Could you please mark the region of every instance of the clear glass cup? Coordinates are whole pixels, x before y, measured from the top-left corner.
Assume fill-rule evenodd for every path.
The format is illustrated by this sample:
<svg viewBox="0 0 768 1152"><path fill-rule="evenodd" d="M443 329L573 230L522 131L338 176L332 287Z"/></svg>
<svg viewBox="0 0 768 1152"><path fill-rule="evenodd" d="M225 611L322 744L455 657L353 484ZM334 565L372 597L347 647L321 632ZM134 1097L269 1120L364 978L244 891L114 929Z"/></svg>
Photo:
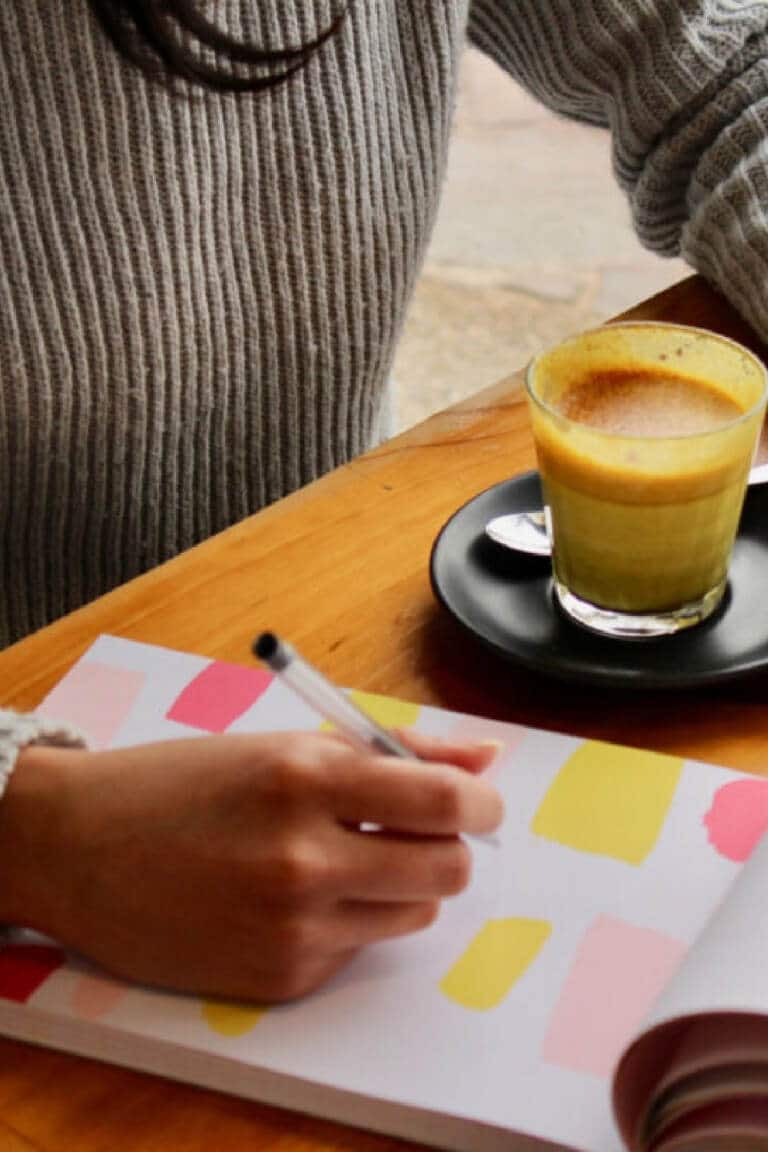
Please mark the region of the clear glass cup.
<svg viewBox="0 0 768 1152"><path fill-rule="evenodd" d="M535 357L527 371L526 386L553 550L553 589L556 600L568 617L589 629L611 637L638 638L670 634L708 618L721 601L749 474L758 441L768 394L768 373L759 359L738 343L704 330L672 324L629 322L612 324L576 336ZM559 408L569 388L581 380L624 378L635 372L668 378L672 375L726 397L738 407L726 418L699 432L668 436L655 413L641 434L617 434L568 417Z"/></svg>

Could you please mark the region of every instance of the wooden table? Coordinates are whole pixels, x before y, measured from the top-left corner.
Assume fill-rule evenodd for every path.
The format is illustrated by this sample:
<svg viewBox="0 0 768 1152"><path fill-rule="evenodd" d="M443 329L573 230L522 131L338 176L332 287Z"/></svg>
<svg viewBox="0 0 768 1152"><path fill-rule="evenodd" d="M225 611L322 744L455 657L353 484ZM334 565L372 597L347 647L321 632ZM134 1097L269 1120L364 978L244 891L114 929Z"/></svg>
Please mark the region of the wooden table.
<svg viewBox="0 0 768 1152"><path fill-rule="evenodd" d="M535 464L519 373L439 415L266 510L0 654L0 699L19 708L33 707L101 632L249 664L251 639L261 628L271 628L294 640L306 656L340 683L428 704L683 754L743 769L768 771L768 673L706 692L628 695L545 680L500 660L466 635L435 603L429 586L428 559L434 536L457 507L481 490ZM16 1043L0 1041L0 1151L7 1152L232 1152L351 1150L370 1152L406 1147L400 1142ZM715 329L766 353L722 298L695 276L626 314L631 317L673 320Z"/></svg>

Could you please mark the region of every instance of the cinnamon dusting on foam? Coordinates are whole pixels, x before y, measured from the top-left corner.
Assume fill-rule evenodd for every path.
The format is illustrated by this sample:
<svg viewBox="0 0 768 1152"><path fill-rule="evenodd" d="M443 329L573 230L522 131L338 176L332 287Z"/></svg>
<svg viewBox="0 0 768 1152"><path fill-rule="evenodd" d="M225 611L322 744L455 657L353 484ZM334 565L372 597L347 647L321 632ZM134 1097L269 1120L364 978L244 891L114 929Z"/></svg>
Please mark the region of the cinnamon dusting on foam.
<svg viewBox="0 0 768 1152"><path fill-rule="evenodd" d="M570 420L611 434L635 437L671 437L699 434L714 430L740 417L745 412L736 402L708 382L670 373L624 369L598 371L568 386L556 406L558 411Z"/></svg>

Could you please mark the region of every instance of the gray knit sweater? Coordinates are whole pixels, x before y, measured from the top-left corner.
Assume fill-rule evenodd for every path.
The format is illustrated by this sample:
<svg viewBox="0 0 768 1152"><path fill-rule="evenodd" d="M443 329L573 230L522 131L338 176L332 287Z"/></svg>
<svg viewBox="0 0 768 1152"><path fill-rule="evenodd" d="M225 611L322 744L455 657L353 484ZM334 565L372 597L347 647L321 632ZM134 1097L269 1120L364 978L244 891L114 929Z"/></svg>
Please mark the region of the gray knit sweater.
<svg viewBox="0 0 768 1152"><path fill-rule="evenodd" d="M373 435L397 336L435 215L446 159L459 58L468 35L535 95L560 112L608 126L613 134L615 165L641 238L662 253L682 253L722 289L767 338L768 227L768 2L753 0L353 0L341 32L287 85L262 96L224 95L155 85L113 51L83 0L1 0L0 5L0 647L287 493L366 448ZM202 8L228 30L277 46L308 38L338 9L330 0L206 0Z"/></svg>

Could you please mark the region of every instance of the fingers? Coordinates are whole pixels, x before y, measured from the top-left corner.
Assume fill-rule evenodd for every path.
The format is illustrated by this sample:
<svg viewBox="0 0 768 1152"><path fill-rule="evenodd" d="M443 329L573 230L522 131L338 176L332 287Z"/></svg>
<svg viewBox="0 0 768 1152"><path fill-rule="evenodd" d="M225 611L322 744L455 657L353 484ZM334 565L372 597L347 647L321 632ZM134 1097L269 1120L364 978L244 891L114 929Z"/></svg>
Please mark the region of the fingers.
<svg viewBox="0 0 768 1152"><path fill-rule="evenodd" d="M418 759L411 760L359 752L337 734L292 734L272 738L272 746L267 747L267 762L253 779L254 798L261 806L267 801L275 812L314 820L320 812L346 824L373 823L398 832L420 835L454 836L463 833L482 835L496 829L503 817L503 805L496 788L476 774L493 756L497 745L450 744L428 737L406 734L416 756L429 755L434 760ZM458 763L435 762L438 753L455 758Z"/></svg>
<svg viewBox="0 0 768 1152"><path fill-rule="evenodd" d="M274 1002L285 1002L307 994L322 985L350 961L360 948L373 943L423 930L433 923L439 911L439 902L430 901L389 904L369 904L349 901L336 904L314 918L288 918L273 925L271 952L268 957L261 955L252 970L246 967L234 977L228 975L226 982L219 981L212 990L217 994Z"/></svg>
<svg viewBox="0 0 768 1152"><path fill-rule="evenodd" d="M333 964L336 957L347 957L361 947L383 939L407 934L424 929L434 922L440 906L438 901L413 901L388 904L359 902L350 900L337 903L317 912L314 916L287 916L273 924L274 960L281 971L298 973L299 969L305 973L316 964L322 967Z"/></svg>
<svg viewBox="0 0 768 1152"><path fill-rule="evenodd" d="M434 922L439 912L440 904L435 900L415 900L410 902L376 904L349 902L339 905L335 923L330 926L341 946L346 949L360 947L388 938L392 938L424 930Z"/></svg>
<svg viewBox="0 0 768 1152"><path fill-rule="evenodd" d="M503 818L503 802L500 795L492 785L451 765L402 760L391 757L370 757L363 761L349 760L339 764L335 773L333 803L336 818L347 824L374 823L392 831L435 836L455 836L463 833L479 835L489 833L498 827Z"/></svg>
<svg viewBox="0 0 768 1152"><path fill-rule="evenodd" d="M412 729L400 729L396 731L397 738L413 751L416 757L425 760L452 764L460 767L474 774L481 772L490 766L504 745L499 741L491 739L472 743L446 740L422 734Z"/></svg>
<svg viewBox="0 0 768 1152"><path fill-rule="evenodd" d="M353 948L348 950L297 957L281 964L277 970L269 966L265 972L258 969L253 972L247 970L233 987L231 981L223 988L217 988L217 994L239 999L268 1003L285 1003L307 995L323 985L352 960L357 949Z"/></svg>
<svg viewBox="0 0 768 1152"><path fill-rule="evenodd" d="M467 845L459 839L405 840L380 833L349 833L346 866L340 866L337 876L337 890L342 897L360 901L393 902L430 901L456 895L465 889L471 877L472 855Z"/></svg>

